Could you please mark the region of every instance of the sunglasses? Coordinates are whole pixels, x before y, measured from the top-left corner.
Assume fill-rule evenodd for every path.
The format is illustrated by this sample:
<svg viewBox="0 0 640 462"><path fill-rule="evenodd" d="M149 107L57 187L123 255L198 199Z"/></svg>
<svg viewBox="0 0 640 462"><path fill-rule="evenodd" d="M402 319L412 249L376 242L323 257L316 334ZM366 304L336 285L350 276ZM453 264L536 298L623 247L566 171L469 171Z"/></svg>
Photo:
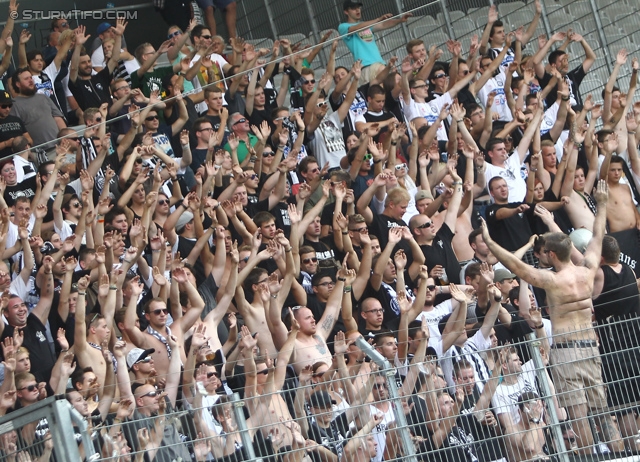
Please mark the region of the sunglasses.
<svg viewBox="0 0 640 462"><path fill-rule="evenodd" d="M102 120L102 118L100 117L98 117L94 119L96 123L97 122L101 122Z"/></svg>
<svg viewBox="0 0 640 462"><path fill-rule="evenodd" d="M273 157L275 156L275 152L271 151L263 151L262 155L264 156L262 157Z"/></svg>
<svg viewBox="0 0 640 462"><path fill-rule="evenodd" d="M117 91L130 88L130 86L128 85L123 85L125 86L120 86L122 87L115 88L115 91Z"/></svg>
<svg viewBox="0 0 640 462"><path fill-rule="evenodd" d="M155 389L154 391L149 392L145 394L141 395L141 397L155 397L159 394L158 393Z"/></svg>
<svg viewBox="0 0 640 462"><path fill-rule="evenodd" d="M268 375L269 371L268 367L267 369L261 370L262 371L257 371L256 374L261 374Z"/></svg>
<svg viewBox="0 0 640 462"><path fill-rule="evenodd" d="M214 377L218 377L218 373L216 372L210 372L208 373L207 374L207 378L210 378L216 376Z"/></svg>
<svg viewBox="0 0 640 462"><path fill-rule="evenodd" d="M406 169L407 166L406 163L400 163L402 164L397 164L395 167L396 171L403 170L401 169Z"/></svg>
<svg viewBox="0 0 640 462"><path fill-rule="evenodd" d="M444 74L439 74L434 76L434 79L438 79L443 78L448 76L449 75L442 73Z"/></svg>
<svg viewBox="0 0 640 462"><path fill-rule="evenodd" d="M504 138L504 140L509 142L513 141L513 138L510 136L508 136Z"/></svg>
<svg viewBox="0 0 640 462"><path fill-rule="evenodd" d="M3 104L1 105L0 106L3 109L11 108L12 106L12 104Z"/></svg>
<svg viewBox="0 0 640 462"><path fill-rule="evenodd" d="M308 264L312 262L315 263L317 263L318 259L315 257L311 257L313 258L307 258L302 260L302 261L304 264Z"/></svg>
<svg viewBox="0 0 640 462"><path fill-rule="evenodd" d="M135 163L140 164L144 163L143 162L142 158L136 158Z"/></svg>
<svg viewBox="0 0 640 462"><path fill-rule="evenodd" d="M159 200L156 202L160 205L166 205L170 204L170 201L167 199L161 199L163 200Z"/></svg>
<svg viewBox="0 0 640 462"><path fill-rule="evenodd" d="M356 232L361 234L366 233L368 234L368 227L365 226L365 227L354 229L350 231Z"/></svg>
<svg viewBox="0 0 640 462"><path fill-rule="evenodd" d="M247 256L240 260L241 261L245 263L247 263L249 261L249 257Z"/></svg>
<svg viewBox="0 0 640 462"><path fill-rule="evenodd" d="M240 119L233 124L234 126L238 124L247 122L248 121L244 118L242 118Z"/></svg>
<svg viewBox="0 0 640 462"><path fill-rule="evenodd" d="M317 107L323 107L328 105L328 101L317 102Z"/></svg>
<svg viewBox="0 0 640 462"><path fill-rule="evenodd" d="M436 290L436 286L434 285L428 285L427 288L427 290L431 291L435 291Z"/></svg>
<svg viewBox="0 0 640 462"><path fill-rule="evenodd" d="M373 158L372 154L368 153L366 154L365 154L364 158L365 162L367 160L371 160Z"/></svg>
<svg viewBox="0 0 640 462"><path fill-rule="evenodd" d="M421 84L423 85L417 85L413 87L413 89L424 88L428 85L424 84Z"/></svg>
<svg viewBox="0 0 640 462"><path fill-rule="evenodd" d="M71 203L70 205L75 208L79 208L81 206L80 202L73 202L75 203Z"/></svg>
<svg viewBox="0 0 640 462"><path fill-rule="evenodd" d="M146 364L151 362L151 358L150 357L146 357L142 359L135 362L137 363L134 364Z"/></svg>
<svg viewBox="0 0 640 462"><path fill-rule="evenodd" d="M38 389L38 385L37 384L33 384L19 389L20 391L22 390L26 390L30 392L32 392Z"/></svg>
<svg viewBox="0 0 640 462"><path fill-rule="evenodd" d="M303 84L310 84L308 83L315 84L316 82L316 80L314 79L309 80L303 79Z"/></svg>
<svg viewBox="0 0 640 462"><path fill-rule="evenodd" d="M432 223L430 220L429 222L425 222L425 223L419 226L416 227L419 229L423 229L431 227Z"/></svg>
<svg viewBox="0 0 640 462"><path fill-rule="evenodd" d="M470 71L468 70L464 70L466 71L462 71L462 75L466 75L464 76L468 75Z"/></svg>
<svg viewBox="0 0 640 462"><path fill-rule="evenodd" d="M210 35L201 35L200 38L208 40L212 38L212 36Z"/></svg>
<svg viewBox="0 0 640 462"><path fill-rule="evenodd" d="M167 36L168 39L172 39L172 38L177 36L182 35L182 32L178 30L172 33Z"/></svg>
<svg viewBox="0 0 640 462"><path fill-rule="evenodd" d="M166 315L169 313L168 309L164 308L166 309L157 309L149 312L149 314L160 315L161 313Z"/></svg>
<svg viewBox="0 0 640 462"><path fill-rule="evenodd" d="M249 179L254 180L258 178L258 175L254 173L255 174L252 174L249 178Z"/></svg>
<svg viewBox="0 0 640 462"><path fill-rule="evenodd" d="M158 120L160 118L156 115L154 116L149 116L145 118L145 122L146 121Z"/></svg>

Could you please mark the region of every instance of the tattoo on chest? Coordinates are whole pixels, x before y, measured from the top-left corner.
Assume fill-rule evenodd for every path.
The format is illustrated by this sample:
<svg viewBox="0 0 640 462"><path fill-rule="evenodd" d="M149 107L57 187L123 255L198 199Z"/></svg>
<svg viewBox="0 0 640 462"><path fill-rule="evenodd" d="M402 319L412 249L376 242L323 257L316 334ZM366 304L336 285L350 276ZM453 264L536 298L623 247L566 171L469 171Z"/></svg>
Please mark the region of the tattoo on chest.
<svg viewBox="0 0 640 462"><path fill-rule="evenodd" d="M327 350L325 342L324 342L320 336L316 335L314 337L317 343L316 348L319 352L319 353L323 355L327 354Z"/></svg>

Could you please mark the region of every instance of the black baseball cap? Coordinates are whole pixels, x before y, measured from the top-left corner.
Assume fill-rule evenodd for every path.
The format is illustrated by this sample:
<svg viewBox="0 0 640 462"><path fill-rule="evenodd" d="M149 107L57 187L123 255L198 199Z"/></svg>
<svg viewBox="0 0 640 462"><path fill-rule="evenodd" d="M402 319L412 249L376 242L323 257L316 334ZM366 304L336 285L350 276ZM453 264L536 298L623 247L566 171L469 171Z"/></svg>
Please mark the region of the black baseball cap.
<svg viewBox="0 0 640 462"><path fill-rule="evenodd" d="M363 3L361 2L346 0L343 4L343 10L346 10L361 7L363 6Z"/></svg>

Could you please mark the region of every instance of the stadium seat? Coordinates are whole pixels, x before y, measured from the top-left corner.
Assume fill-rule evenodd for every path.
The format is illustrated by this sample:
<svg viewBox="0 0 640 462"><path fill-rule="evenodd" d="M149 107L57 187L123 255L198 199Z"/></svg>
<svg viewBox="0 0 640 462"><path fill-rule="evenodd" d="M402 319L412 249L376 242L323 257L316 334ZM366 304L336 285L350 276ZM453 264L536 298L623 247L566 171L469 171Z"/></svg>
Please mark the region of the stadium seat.
<svg viewBox="0 0 640 462"><path fill-rule="evenodd" d="M425 26L440 27L432 16L428 15L420 15L422 16L412 17L408 19L407 24L410 28L417 26Z"/></svg>
<svg viewBox="0 0 640 462"><path fill-rule="evenodd" d="M474 22L470 19L466 18L463 18L456 21L452 22L452 28L457 39L464 36L475 33L481 34Z"/></svg>
<svg viewBox="0 0 640 462"><path fill-rule="evenodd" d="M309 40L304 34L300 33L295 33L293 34L283 34L279 35L280 40L281 39L285 39L289 40L292 45L298 43L302 43L303 45L310 44Z"/></svg>
<svg viewBox="0 0 640 462"><path fill-rule="evenodd" d="M575 1L577 2L570 3L567 8L569 13L573 15L576 19L581 20L586 17L593 17L593 11L590 4L585 1Z"/></svg>
<svg viewBox="0 0 640 462"><path fill-rule="evenodd" d="M410 31L411 37L415 39L420 38L428 34L437 33L441 33L443 29L439 26L435 25L428 25L424 26L420 25L415 27Z"/></svg>
<svg viewBox="0 0 640 462"><path fill-rule="evenodd" d="M262 48L266 48L270 50L272 49L273 45L273 40L270 38L263 38L259 39L247 39L246 42L254 45L256 49Z"/></svg>
<svg viewBox="0 0 640 462"><path fill-rule="evenodd" d="M506 19L506 22L511 25L512 28L516 28L520 26L528 26L532 21L534 16L534 12L529 9L523 9L512 12Z"/></svg>
<svg viewBox="0 0 640 462"><path fill-rule="evenodd" d="M501 3L498 5L498 9L500 16L505 16L514 11L526 8L525 2L515 1L516 2Z"/></svg>

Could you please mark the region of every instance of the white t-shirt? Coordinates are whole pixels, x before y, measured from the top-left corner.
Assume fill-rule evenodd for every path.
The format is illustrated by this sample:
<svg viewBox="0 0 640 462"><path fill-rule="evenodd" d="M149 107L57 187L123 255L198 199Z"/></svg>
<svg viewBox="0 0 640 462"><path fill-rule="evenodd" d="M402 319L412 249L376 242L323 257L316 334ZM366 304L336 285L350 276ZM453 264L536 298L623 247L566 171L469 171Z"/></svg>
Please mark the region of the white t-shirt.
<svg viewBox="0 0 640 462"><path fill-rule="evenodd" d="M330 169L340 167L340 160L347 155L341 127L342 123L337 112L333 112L325 117L314 132L314 136L311 142L311 148L320 165L325 165L328 161Z"/></svg>
<svg viewBox="0 0 640 462"><path fill-rule="evenodd" d="M102 68L106 66L103 48L100 46L95 50L91 56L91 63L94 68ZM130 75L137 71L140 67L139 62L135 58L127 61L123 61L126 70Z"/></svg>
<svg viewBox="0 0 640 462"><path fill-rule="evenodd" d="M415 319L419 321L426 319L430 334L430 339L441 339L441 334L439 330L438 325L441 319L453 311L453 306L451 300L449 299L437 305L430 311L422 311Z"/></svg>
<svg viewBox="0 0 640 462"><path fill-rule="evenodd" d="M425 103L420 103L416 102L412 99L410 103L403 106L403 110L406 118L410 121L416 118L425 118L430 125L438 121L439 114L445 104L452 105L452 98L448 92L442 95L437 97L430 101ZM437 132L437 139L440 140L447 141L448 139L447 131L443 122L441 122Z"/></svg>
<svg viewBox="0 0 640 462"><path fill-rule="evenodd" d="M490 109L500 115L499 120L504 122L508 122L512 120L512 115L507 103L504 88L506 78L506 74L502 71L494 77L490 78L480 90L478 93L478 98L487 111L485 116L490 117L487 106L486 108L488 96L491 92L495 91L496 95L494 99L493 104Z"/></svg>
<svg viewBox="0 0 640 462"><path fill-rule="evenodd" d="M517 149L514 152L507 160L504 167L499 167L486 162L485 176L487 184L494 176L499 176L506 180L509 190L508 202L521 202L524 200L527 191L526 180L523 176L521 170L522 163Z"/></svg>
<svg viewBox="0 0 640 462"><path fill-rule="evenodd" d="M371 462L382 462L386 444L386 432L388 425L395 421L395 417L392 406L390 406L387 412L383 413L383 420L373 429L371 433L377 444L377 453L375 457L371 458ZM371 404L370 404L370 415L373 416L383 412Z"/></svg>
<svg viewBox="0 0 640 462"><path fill-rule="evenodd" d="M517 383L512 385L508 385L503 382L499 384L492 398L492 405L497 416L501 414L509 413L513 424L519 423L520 419L517 403L518 399L522 393L529 391L538 392L535 381L536 376L535 371L535 365L532 359L522 366L522 372L518 377Z"/></svg>

